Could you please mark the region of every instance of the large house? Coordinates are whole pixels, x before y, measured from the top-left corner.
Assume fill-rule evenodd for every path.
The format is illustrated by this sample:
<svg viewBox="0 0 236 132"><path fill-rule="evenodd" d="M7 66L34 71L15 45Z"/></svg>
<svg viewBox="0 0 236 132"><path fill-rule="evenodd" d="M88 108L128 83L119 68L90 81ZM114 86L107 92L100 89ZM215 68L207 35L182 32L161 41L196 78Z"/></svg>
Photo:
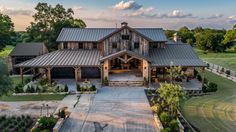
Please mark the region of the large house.
<svg viewBox="0 0 236 132"><path fill-rule="evenodd" d="M163 28L132 28L128 26L128 23L123 22L120 28L63 28L57 39L58 50L40 56L16 65L21 69L22 74L25 68L37 68L44 69L49 81L59 78L69 78L77 80L75 81L80 81L84 79L97 78L101 79L101 81L108 80L110 84L118 82L135 83L141 83L145 80L149 81L149 83L162 81L166 78L165 73L165 68L174 65L183 67L184 71L193 74L193 68L198 67L205 67L207 66L195 53L190 45L182 43L179 39L176 33L173 40L168 40L165 35Z"/></svg>

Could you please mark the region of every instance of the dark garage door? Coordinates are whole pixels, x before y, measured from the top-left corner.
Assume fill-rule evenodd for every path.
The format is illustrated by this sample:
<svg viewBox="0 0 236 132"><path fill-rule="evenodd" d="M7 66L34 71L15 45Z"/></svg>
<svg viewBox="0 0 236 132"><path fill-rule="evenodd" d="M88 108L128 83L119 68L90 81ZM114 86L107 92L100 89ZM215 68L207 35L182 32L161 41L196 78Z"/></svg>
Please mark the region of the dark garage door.
<svg viewBox="0 0 236 132"><path fill-rule="evenodd" d="M81 70L82 77L83 79L88 78L100 78L100 69L96 67L83 67L81 68L82 72Z"/></svg>
<svg viewBox="0 0 236 132"><path fill-rule="evenodd" d="M66 78L71 79L73 78L74 80L75 77L74 68L66 67L62 68L53 68L51 72L52 72L52 78L57 79L68 79Z"/></svg>

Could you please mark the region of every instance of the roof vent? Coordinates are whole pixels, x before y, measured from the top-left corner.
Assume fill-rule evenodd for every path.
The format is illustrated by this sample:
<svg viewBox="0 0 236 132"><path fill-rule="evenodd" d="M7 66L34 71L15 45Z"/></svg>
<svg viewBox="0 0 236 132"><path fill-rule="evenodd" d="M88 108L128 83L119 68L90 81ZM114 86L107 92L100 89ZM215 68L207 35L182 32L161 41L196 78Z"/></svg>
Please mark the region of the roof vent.
<svg viewBox="0 0 236 132"><path fill-rule="evenodd" d="M121 27L127 26L129 24L126 22L122 22L121 25Z"/></svg>

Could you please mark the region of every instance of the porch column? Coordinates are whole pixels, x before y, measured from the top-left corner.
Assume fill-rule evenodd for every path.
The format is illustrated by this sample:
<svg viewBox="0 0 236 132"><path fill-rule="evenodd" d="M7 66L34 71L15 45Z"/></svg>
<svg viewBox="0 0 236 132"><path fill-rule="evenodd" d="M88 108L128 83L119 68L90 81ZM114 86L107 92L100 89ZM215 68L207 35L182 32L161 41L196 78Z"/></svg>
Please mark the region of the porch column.
<svg viewBox="0 0 236 132"><path fill-rule="evenodd" d="M202 67L202 86L204 86L205 73L205 67Z"/></svg>
<svg viewBox="0 0 236 132"><path fill-rule="evenodd" d="M143 78L149 79L149 63L145 60L143 60Z"/></svg>
<svg viewBox="0 0 236 132"><path fill-rule="evenodd" d="M80 70L81 72L80 67L76 67L74 68L75 70L75 78L76 82L81 79L81 74Z"/></svg>
<svg viewBox="0 0 236 132"><path fill-rule="evenodd" d="M105 60L104 62L103 69L104 73L103 71L104 76L104 80L106 76L109 81L109 60Z"/></svg>
<svg viewBox="0 0 236 132"><path fill-rule="evenodd" d="M23 69L25 68L21 67L20 68L20 72L22 85L24 82L23 73Z"/></svg>
<svg viewBox="0 0 236 132"><path fill-rule="evenodd" d="M47 67L47 74L48 82L51 83L51 67Z"/></svg>
<svg viewBox="0 0 236 132"><path fill-rule="evenodd" d="M34 67L33 70L33 75L36 75L36 72Z"/></svg>

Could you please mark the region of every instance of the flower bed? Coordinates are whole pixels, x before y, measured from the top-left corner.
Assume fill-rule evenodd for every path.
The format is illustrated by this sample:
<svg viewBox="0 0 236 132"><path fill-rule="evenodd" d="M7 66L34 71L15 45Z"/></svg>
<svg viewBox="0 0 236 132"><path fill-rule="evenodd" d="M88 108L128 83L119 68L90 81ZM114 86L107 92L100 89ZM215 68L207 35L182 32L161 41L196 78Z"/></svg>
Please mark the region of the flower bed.
<svg viewBox="0 0 236 132"><path fill-rule="evenodd" d="M90 94L96 94L97 93L97 89L95 85L87 86L82 86L78 84L77 85L77 93L81 93Z"/></svg>
<svg viewBox="0 0 236 132"><path fill-rule="evenodd" d="M31 132L52 132L54 127L56 124L58 119L53 117L53 116L48 117L44 116L45 117L40 117L37 122L35 126L33 126L35 127L31 129Z"/></svg>
<svg viewBox="0 0 236 132"><path fill-rule="evenodd" d="M24 132L29 131L32 126L35 121L36 120L32 118L28 115L24 115L20 116L9 116L11 117L4 116L0 116L0 130L4 132L6 131L7 132Z"/></svg>

